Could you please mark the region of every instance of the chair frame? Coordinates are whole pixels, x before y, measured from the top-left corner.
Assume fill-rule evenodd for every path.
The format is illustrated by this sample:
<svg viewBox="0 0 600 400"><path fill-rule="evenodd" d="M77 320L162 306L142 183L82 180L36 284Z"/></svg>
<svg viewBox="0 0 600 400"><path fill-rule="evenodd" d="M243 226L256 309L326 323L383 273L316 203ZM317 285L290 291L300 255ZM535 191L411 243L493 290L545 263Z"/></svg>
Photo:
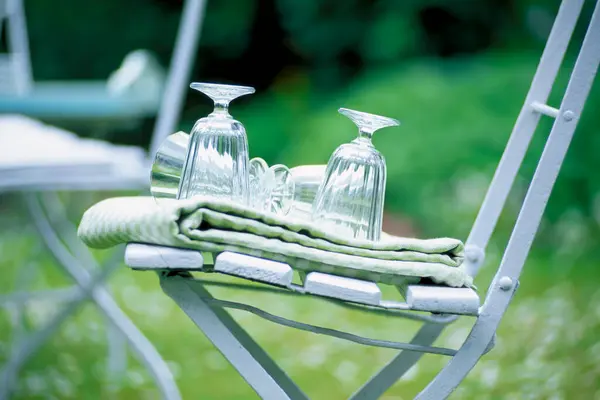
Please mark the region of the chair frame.
<svg viewBox="0 0 600 400"><path fill-rule="evenodd" d="M542 218L547 203L575 130L600 62L600 1L596 4L565 93L558 109L546 104L581 12L584 0L563 0L525 101L466 243L466 259L463 266L472 276L476 275L484 261L486 248L536 129L542 114L555 119L501 261L470 333L459 349L442 349L431 346L447 325L457 319L459 315L411 315L411 319L422 320L424 324L409 343L384 342L288 320L247 305L213 298L204 286L216 283L177 270L185 264L170 262L159 274L161 287L184 311L228 360L259 396L265 399L308 399L289 377L223 308L234 308L249 311L273 322L296 328L330 335L368 345L402 349L400 353L352 395L352 399L377 399L419 360L424 353L444 354L451 357L447 364L416 398L421 400L447 398L476 364L481 356L493 348L497 328L519 285L519 278ZM254 290L279 291L282 295L292 293L281 289L236 285ZM393 312L400 317L409 317L409 312ZM390 313L384 310L372 310Z"/></svg>
<svg viewBox="0 0 600 400"><path fill-rule="evenodd" d="M55 190L82 191L141 189L146 188L145 179L134 179L130 176L110 176L105 179L91 178L75 174L71 177L61 177L55 182L34 182L27 178L29 171L23 170L22 186L17 182L3 182L0 175L0 191L20 192L37 230L46 246L54 256L58 265L77 283L73 288L45 291L41 293L20 291L6 295L0 296L0 305L14 304L19 311L28 300L35 298L43 298L66 303L62 309L39 329L17 341L7 363L0 370L0 399L8 398L21 368L51 336L69 316L73 314L84 301L91 300L105 316L109 324L109 343L120 341L124 337L142 363L151 374L164 398L176 400L181 397L173 377L167 365L153 346L119 307L104 284L116 264L114 260L101 268L87 248L78 240L75 228L69 221ZM164 93L153 132L148 161L149 166L159 145L175 128L183 103L205 11L205 0L185 0ZM20 80L24 81L23 91L27 88L27 82L31 83L31 72L24 14L21 0L0 0L10 18L8 26L11 50L21 55L27 67L21 71ZM109 368L115 364L123 365L124 349L117 345L115 349L109 350Z"/></svg>
<svg viewBox="0 0 600 400"><path fill-rule="evenodd" d="M29 91L32 86L32 72L29 54L29 46L22 0L0 0L0 29L4 20L7 20L8 46L9 52L5 61L9 63L9 67L13 70L13 78L14 76L13 89L16 95L21 95Z"/></svg>

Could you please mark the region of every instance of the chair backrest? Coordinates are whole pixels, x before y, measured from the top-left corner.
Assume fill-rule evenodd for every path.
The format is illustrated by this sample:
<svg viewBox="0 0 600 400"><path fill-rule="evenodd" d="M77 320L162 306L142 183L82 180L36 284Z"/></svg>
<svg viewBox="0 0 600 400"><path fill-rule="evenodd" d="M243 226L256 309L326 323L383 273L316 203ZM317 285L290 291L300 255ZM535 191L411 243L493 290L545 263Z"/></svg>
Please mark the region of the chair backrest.
<svg viewBox="0 0 600 400"><path fill-rule="evenodd" d="M178 120L189 83L193 59L198 43L205 10L205 0L186 0L182 14L174 50L171 61L159 110L150 145L150 156L152 160L158 149L167 136L175 132L175 128Z"/></svg>
<svg viewBox="0 0 600 400"><path fill-rule="evenodd" d="M29 50L26 26L22 0L0 0L0 36L3 32L2 28L5 23L6 25L8 53L0 55L0 93L7 94L23 95L30 91L32 86L32 77Z"/></svg>
<svg viewBox="0 0 600 400"><path fill-rule="evenodd" d="M555 119L512 233L497 274L516 281L520 273L540 223L545 207L562 164L600 63L600 0L597 2L567 87L558 109L546 104L581 12L584 0L563 0L524 104L519 115L467 242L466 268L474 277L482 263L484 251L497 223L499 217L542 115Z"/></svg>
<svg viewBox="0 0 600 400"><path fill-rule="evenodd" d="M168 135L175 132L189 82L192 65L196 51L204 15L206 0L185 0L173 53L171 60L151 141L150 154L152 158L160 145ZM0 0L0 29L6 20L8 37L8 54L0 54L0 94L9 94L24 95L30 92L33 86L28 39L23 4L22 0Z"/></svg>

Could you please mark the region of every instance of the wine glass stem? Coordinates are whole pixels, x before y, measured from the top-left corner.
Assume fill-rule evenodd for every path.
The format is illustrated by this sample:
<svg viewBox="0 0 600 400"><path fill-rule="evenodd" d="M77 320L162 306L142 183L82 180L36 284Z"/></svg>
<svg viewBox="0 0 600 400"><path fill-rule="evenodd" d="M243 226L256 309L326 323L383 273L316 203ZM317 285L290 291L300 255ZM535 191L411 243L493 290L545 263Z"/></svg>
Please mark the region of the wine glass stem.
<svg viewBox="0 0 600 400"><path fill-rule="evenodd" d="M215 100L214 105L214 109L213 113L223 115L223 114L227 115L228 111L229 101L225 100Z"/></svg>
<svg viewBox="0 0 600 400"><path fill-rule="evenodd" d="M359 144L371 147L373 146L372 141L373 130L369 130L364 128L360 128L358 136L353 142Z"/></svg>
<svg viewBox="0 0 600 400"><path fill-rule="evenodd" d="M358 135L360 139L366 139L370 142L372 138L374 131L366 128L359 128L359 135Z"/></svg>

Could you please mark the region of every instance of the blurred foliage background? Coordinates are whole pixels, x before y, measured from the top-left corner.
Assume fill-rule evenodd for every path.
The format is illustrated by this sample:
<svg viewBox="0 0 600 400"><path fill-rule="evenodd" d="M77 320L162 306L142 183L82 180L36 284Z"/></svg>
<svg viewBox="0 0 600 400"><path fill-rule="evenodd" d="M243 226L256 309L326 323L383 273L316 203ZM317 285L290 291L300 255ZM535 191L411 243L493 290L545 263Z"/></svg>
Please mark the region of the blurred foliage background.
<svg viewBox="0 0 600 400"><path fill-rule="evenodd" d="M375 134L374 143L387 159L386 227L390 232L410 235L466 237L522 105L560 1L552 0L400 0L230 0L209 1L191 80L254 85L258 93L234 101L230 112L247 127L251 155L290 166L325 163L338 144L354 139L355 126L336 112L339 106L398 118L402 126ZM595 83L535 243L522 291L504 326L504 346L487 356L490 364L475 371L456 398L591 398L598 395L600 348L591 351L600 321L597 289L600 210L600 113L600 84ZM25 3L35 79L106 79L128 52L142 47L155 53L163 66L168 67L182 6L182 0L107 0L92 2L30 0ZM124 270L115 280L115 289L136 319L164 353L179 365L178 379L187 398L246 398L250 395L219 355L189 361L189 354L167 339L178 341L177 337L151 321L158 311L134 308L132 290L155 299L156 307L171 310L177 331L199 350L211 348L162 294L153 280ZM289 355L287 364L319 398L342 398L352 392L343 380L349 375L353 389L367 376L372 359L387 358L373 349L360 349L358 366L327 358L321 363L294 363L290 350L280 342L271 344L273 353ZM496 267L552 122L543 118L489 250L488 269ZM148 146L154 120L148 119L140 129L104 132L101 138L115 142ZM179 128L188 132L195 120L211 111L211 101L189 91ZM578 51L574 44L567 55L549 104L558 107ZM432 373L421 371L395 388L390 398L411 398ZM281 334L287 345L318 353L338 343L321 339L318 350L304 334ZM394 332L386 324L359 316L344 316L346 323L358 329L368 326L376 332ZM122 398L156 396L147 378L138 378L138 390L117 392ZM15 267L20 261L16 250L32 240L25 231L20 238L5 234L4 245L13 248ZM563 346L543 336L560 329L568 336L577 328L580 335ZM33 366L31 371L57 363L51 348ZM286 311L321 318L304 303L291 305ZM102 384L87 376L74 392ZM525 372L516 372L515 364L537 356ZM570 315L535 331L533 325L545 326L555 313ZM579 44L585 32L580 22L572 41ZM85 311L77 326L88 326L92 311ZM269 336L256 321L252 326L259 338ZM82 136L98 135L83 125L76 130ZM491 271L479 278L479 287L487 287ZM585 5L582 20L588 22L592 4ZM101 358L102 348L97 343L89 351ZM551 391L541 391L548 379L555 379ZM546 354L534 353L542 340ZM74 199L80 210L91 204ZM58 339L52 345L55 350L66 345ZM326 366L327 373L319 376L315 370ZM48 277L44 283L56 284L58 278ZM207 369L200 377L192 368ZM23 388L24 397L35 395ZM236 385L221 384L231 378ZM576 371L565 372L568 364ZM596 364L585 371L582 366Z"/></svg>
<svg viewBox="0 0 600 400"><path fill-rule="evenodd" d="M428 234L448 233L465 236L474 215L445 211L440 219L439 207L455 207L452 196L467 196L476 206L482 194L464 193L475 185L482 191L496 165L526 93L559 2L539 0L485 1L467 0L446 1L338 0L230 0L208 3L192 80L238 83L256 87L258 94L235 101L231 112L247 126L252 156L261 156L270 163L283 162L289 166L325 162L338 144L353 139L353 126L335 112L342 106L399 118L403 127L376 135L375 144L388 159L389 177L387 204L391 210L406 214ZM130 0L126 5L116 0L108 0L83 6L73 2L26 2L34 74L35 80L62 79L106 79L132 49L145 48L155 53L163 66L168 67L182 6L182 0ZM598 114L586 111L547 213L550 222L558 223L565 218L590 223L585 229L596 231L600 205L599 160L595 152L600 144ZM195 120L211 111L211 102L200 94L189 92L179 128L188 131ZM104 140L147 146L153 121L149 120L142 129L104 133ZM544 120L522 172L521 194L532 172L552 122ZM570 51L549 104L558 105L577 53ZM600 97L596 86L586 109L598 109ZM579 25L574 42L580 41L585 30ZM587 21L592 8L588 3L582 20ZM79 134L92 135L83 127L78 127ZM446 217L454 213L459 221Z"/></svg>

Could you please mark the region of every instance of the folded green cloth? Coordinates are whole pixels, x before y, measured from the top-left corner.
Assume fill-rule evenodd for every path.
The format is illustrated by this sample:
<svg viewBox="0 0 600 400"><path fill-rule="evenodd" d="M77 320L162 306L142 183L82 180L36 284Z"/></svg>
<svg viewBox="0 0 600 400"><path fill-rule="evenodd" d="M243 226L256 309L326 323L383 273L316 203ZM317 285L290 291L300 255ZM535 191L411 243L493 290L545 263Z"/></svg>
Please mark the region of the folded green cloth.
<svg viewBox="0 0 600 400"><path fill-rule="evenodd" d="M429 278L437 283L458 287L472 285L472 280L460 266L463 259L464 246L459 240L447 238L423 240L390 236L379 242L351 239L324 231L310 222L257 211L237 204L203 198L196 198L188 200L176 200L162 199L159 204L151 197L123 197L105 200L95 205L85 213L79 227L79 237L91 248L106 248L123 243L136 242L215 252L230 251L287 263L295 269L305 271L315 271L391 284L405 283L407 278Z"/></svg>

